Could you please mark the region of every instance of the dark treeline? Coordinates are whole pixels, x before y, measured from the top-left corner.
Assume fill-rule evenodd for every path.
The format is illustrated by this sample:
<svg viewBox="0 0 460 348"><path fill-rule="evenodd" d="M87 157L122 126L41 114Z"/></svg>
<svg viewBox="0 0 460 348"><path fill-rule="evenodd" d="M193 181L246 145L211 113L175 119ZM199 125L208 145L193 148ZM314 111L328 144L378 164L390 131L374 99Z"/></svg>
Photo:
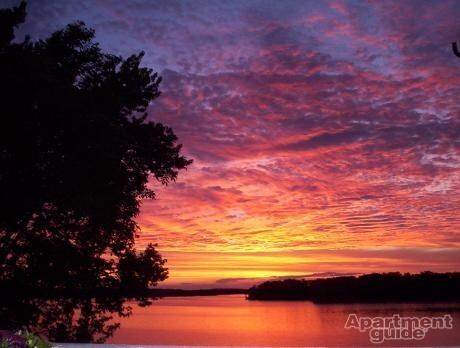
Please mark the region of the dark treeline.
<svg viewBox="0 0 460 348"><path fill-rule="evenodd" d="M397 272L379 274L375 273L363 275L356 277L352 276L310 280L289 279L277 281L268 281L249 289L247 299L252 300L308 300L320 303L343 302L385 302L448 301L460 301L460 272L448 273L435 273L426 271L418 274L401 273Z"/></svg>

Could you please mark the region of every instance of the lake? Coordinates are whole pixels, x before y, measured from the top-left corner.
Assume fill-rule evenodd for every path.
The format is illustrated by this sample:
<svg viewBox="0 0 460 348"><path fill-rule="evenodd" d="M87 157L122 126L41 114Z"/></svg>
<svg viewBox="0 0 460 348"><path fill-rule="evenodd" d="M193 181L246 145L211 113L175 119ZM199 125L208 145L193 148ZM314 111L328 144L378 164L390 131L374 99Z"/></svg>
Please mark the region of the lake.
<svg viewBox="0 0 460 348"><path fill-rule="evenodd" d="M159 299L150 306L143 308L132 302L133 314L129 317L116 319L122 325L106 343L131 344L183 345L266 346L306 346L310 345L339 346L373 345L370 341L369 332L360 332L356 329L344 329L349 315L354 313L358 317L392 317L395 313L402 317L443 317L449 314L452 318L453 329L429 329L421 340L386 340L379 346L423 346L460 345L460 303L433 303L415 304L411 303L383 304L315 304L311 302L292 302L278 301L274 302L246 301L244 295L221 295L223 296L170 297Z"/></svg>

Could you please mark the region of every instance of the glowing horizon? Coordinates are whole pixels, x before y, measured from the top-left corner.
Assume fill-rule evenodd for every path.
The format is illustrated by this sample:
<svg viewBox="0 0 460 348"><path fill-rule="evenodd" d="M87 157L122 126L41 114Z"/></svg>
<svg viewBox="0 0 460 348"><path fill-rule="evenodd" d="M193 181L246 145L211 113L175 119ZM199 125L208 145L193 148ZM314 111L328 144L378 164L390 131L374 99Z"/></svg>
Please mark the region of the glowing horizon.
<svg viewBox="0 0 460 348"><path fill-rule="evenodd" d="M158 243L160 252L169 259L170 277L162 286L186 287L247 285L261 279L329 272L339 274L391 271L452 271L460 269L460 198L460 118L459 93L460 61L451 51L450 42L460 40L458 16L460 3L455 1L402 2L306 1L179 2L119 1L92 3L71 1L63 2L29 3L29 17L20 31L38 39L77 19L96 29L96 38L104 49L124 55L145 50L144 64L163 75L162 95L152 103L149 117L173 128L183 146L184 154L194 159L194 164L167 188L151 182L157 193L157 200L144 202L138 221L141 228L139 248L150 242Z"/></svg>

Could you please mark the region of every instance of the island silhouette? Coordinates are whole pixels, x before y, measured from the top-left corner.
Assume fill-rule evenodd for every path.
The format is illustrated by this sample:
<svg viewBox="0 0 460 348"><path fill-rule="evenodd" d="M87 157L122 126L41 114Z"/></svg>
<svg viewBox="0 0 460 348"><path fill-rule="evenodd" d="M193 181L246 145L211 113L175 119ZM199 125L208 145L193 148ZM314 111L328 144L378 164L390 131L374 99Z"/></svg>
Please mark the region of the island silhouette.
<svg viewBox="0 0 460 348"><path fill-rule="evenodd" d="M385 273L375 273L358 276L347 276L312 280L296 279L289 279L269 281L264 282L249 289L247 297L248 300L262 300L266 301L285 300L291 301L306 300L321 303L380 302L413 302L460 301L460 272L440 273L426 271L416 274L395 272Z"/></svg>

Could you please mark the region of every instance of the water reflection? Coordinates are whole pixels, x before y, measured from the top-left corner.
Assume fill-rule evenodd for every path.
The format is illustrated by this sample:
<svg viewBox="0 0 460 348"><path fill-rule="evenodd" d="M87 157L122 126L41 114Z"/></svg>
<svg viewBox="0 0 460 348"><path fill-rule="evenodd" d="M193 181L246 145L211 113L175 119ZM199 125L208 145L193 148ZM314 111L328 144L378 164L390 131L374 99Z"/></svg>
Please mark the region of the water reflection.
<svg viewBox="0 0 460 348"><path fill-rule="evenodd" d="M243 295L223 295L217 296L162 298L146 308L140 308L133 303L133 314L128 318L121 318L121 328L106 343L127 344L181 345L210 346L276 346L280 347L313 346L371 346L369 332L360 332L356 330L346 330L344 326L350 313L355 313L360 317L387 317L397 313L406 317L436 317L450 314L453 318L453 330L430 330L423 340L407 340L387 341L377 346L441 346L458 345L460 341L460 303L437 303L333 304L317 304L307 301L246 301Z"/></svg>
<svg viewBox="0 0 460 348"><path fill-rule="evenodd" d="M360 317L387 317L396 314L406 317L438 317L449 313L453 319L453 330L429 330L422 341L386 341L378 346L439 346L458 345L460 341L460 303L397 303L375 304L317 304L307 301L292 302L274 301L246 301L244 295L221 295L223 296L167 297L150 303L115 298L91 299L64 299L17 301L13 304L11 300L0 303L0 329L8 328L12 330L22 327L26 327L47 337L54 342L63 342L174 345L243 346L370 346L369 333L343 329L349 314L354 312Z"/></svg>
<svg viewBox="0 0 460 348"><path fill-rule="evenodd" d="M131 306L126 305L124 299L117 298L84 299L68 298L59 299L10 299L0 302L0 329L12 331L23 328L47 337L51 342L82 342L103 343L121 327L117 319L129 317L132 312ZM149 303L144 301L140 303L141 306Z"/></svg>

